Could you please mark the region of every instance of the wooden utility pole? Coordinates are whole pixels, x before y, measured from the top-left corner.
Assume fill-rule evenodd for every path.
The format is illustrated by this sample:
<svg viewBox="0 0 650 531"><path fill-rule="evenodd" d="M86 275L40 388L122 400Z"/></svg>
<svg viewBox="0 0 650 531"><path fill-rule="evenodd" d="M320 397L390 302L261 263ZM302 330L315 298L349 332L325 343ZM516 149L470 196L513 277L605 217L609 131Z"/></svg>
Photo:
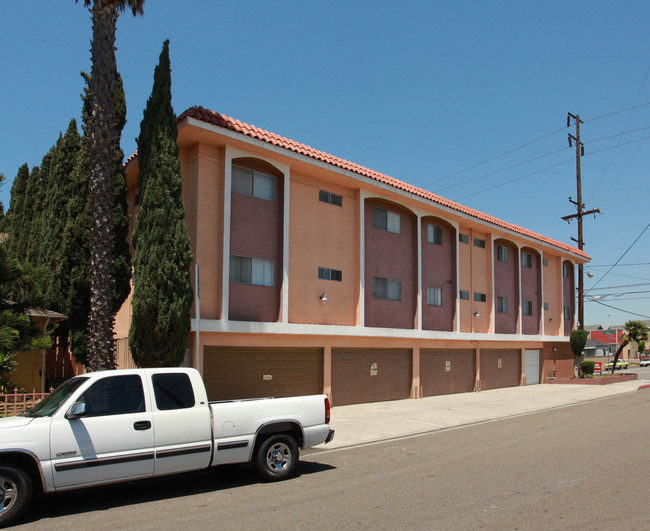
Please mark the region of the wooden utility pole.
<svg viewBox="0 0 650 531"><path fill-rule="evenodd" d="M576 131L575 136L570 133L568 134L569 146L572 147L572 141L575 142L576 150L576 169L577 191L577 201L573 201L570 196L569 201L575 205L578 213L560 218L570 223L571 219L577 218L578 222L578 239L570 238L578 243L578 248L582 251L584 246L582 218L586 215L600 213L600 209L593 209L585 212L582 201L581 178L581 171L580 160L584 153L584 146L580 140L580 124L585 123L580 120L579 115L573 115L568 112L567 121L567 127L571 126L571 119L575 121ZM584 329L584 278L583 263L578 264L578 329Z"/></svg>

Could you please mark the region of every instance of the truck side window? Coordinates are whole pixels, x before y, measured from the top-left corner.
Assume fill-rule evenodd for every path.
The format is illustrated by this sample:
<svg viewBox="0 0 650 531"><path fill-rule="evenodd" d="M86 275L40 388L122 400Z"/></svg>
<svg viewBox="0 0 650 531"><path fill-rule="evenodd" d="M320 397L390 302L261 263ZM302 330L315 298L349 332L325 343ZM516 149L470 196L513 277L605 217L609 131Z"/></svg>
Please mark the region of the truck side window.
<svg viewBox="0 0 650 531"><path fill-rule="evenodd" d="M159 410L168 410L190 408L195 405L195 399L192 386L188 375L183 373L153 374L152 379L156 405Z"/></svg>
<svg viewBox="0 0 650 531"><path fill-rule="evenodd" d="M99 416L123 414L143 412L145 409L143 387L141 377L137 375L126 375L109 377L100 380L84 393L81 398L86 404L86 416Z"/></svg>

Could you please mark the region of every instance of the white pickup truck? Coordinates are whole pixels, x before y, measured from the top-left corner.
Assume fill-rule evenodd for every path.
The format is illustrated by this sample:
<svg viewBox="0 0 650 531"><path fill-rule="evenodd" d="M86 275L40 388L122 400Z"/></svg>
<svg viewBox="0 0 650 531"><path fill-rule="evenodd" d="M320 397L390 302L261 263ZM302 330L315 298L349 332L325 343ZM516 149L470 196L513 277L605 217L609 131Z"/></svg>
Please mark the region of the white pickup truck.
<svg viewBox="0 0 650 531"><path fill-rule="evenodd" d="M295 473L300 449L331 441L335 432L329 428L330 405L326 395L208 402L206 390L200 375L195 369L174 369L142 369L95 372L69 379L24 415L0 419L0 526L9 525L21 516L30 503L34 489L47 493L96 485L159 476L225 464L253 462L265 480L282 480Z"/></svg>

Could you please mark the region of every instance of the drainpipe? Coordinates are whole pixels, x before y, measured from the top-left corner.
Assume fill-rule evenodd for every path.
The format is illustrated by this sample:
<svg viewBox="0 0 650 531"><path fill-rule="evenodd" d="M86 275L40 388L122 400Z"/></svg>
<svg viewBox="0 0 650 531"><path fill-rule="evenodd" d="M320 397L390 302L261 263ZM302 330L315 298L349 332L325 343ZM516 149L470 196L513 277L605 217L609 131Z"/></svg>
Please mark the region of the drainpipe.
<svg viewBox="0 0 650 531"><path fill-rule="evenodd" d="M41 380L41 393L45 393L46 377L46 350L44 347L42 350L42 357ZM49 316L44 323L43 330L43 337L45 337L50 320Z"/></svg>

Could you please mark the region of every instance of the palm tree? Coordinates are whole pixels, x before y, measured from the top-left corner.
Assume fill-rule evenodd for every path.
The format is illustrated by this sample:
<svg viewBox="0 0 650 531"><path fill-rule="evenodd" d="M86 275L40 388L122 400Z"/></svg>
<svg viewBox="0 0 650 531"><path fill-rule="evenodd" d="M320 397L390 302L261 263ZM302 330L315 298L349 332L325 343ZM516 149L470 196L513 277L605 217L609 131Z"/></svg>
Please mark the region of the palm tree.
<svg viewBox="0 0 650 531"><path fill-rule="evenodd" d="M612 374L614 373L619 356L625 347L631 342L635 342L638 344L647 342L649 333L648 328L643 322L632 320L625 323L624 328L625 332L621 335L621 343L617 350L613 361L612 370Z"/></svg>
<svg viewBox="0 0 650 531"><path fill-rule="evenodd" d="M113 224L112 210L113 198L113 181L114 155L120 140L114 121L115 105L115 76L116 68L115 45L116 24L119 13L130 8L134 16L143 13L144 0L84 0L84 6L89 8L92 16L93 35L91 44L90 111L88 146L91 171L90 198L91 223L89 244L91 255L91 306L89 320L89 369L96 370L115 368L114 355L112 294L113 274L112 270Z"/></svg>

